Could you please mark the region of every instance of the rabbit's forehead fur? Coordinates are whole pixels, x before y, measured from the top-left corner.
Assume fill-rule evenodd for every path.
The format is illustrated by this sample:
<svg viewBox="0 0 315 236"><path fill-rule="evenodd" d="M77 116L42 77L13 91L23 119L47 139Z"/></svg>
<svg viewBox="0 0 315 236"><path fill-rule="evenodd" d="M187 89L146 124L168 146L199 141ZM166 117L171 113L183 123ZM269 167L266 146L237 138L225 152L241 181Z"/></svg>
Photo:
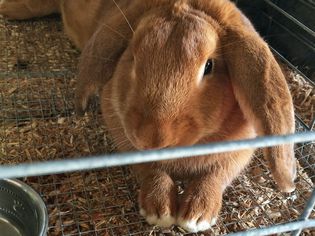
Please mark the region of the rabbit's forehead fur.
<svg viewBox="0 0 315 236"><path fill-rule="evenodd" d="M184 11L180 11L170 14L164 13L156 13L143 19L138 26L131 44L134 58L133 72L132 75L137 82L136 90L136 94L147 102L153 108L163 108L165 116L166 109L172 107L171 111L175 111L174 107L179 108L187 103L199 85L198 83L203 75L204 65L208 59L214 56L218 35L210 23L200 17Z"/></svg>

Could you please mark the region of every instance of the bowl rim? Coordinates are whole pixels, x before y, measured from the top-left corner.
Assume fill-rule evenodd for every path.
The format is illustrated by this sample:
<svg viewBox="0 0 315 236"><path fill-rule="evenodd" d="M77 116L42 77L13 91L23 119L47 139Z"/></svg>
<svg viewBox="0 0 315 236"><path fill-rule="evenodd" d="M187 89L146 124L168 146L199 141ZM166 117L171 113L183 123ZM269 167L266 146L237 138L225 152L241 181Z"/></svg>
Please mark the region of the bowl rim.
<svg viewBox="0 0 315 236"><path fill-rule="evenodd" d="M33 204L36 208L36 213L38 214L38 218L42 220L38 223L38 236L45 236L47 235L48 227L48 213L47 208L43 200L37 192L31 187L22 181L17 179L8 179L4 178L6 179L0 179L0 181L4 181L22 190L29 198L29 200L31 200Z"/></svg>

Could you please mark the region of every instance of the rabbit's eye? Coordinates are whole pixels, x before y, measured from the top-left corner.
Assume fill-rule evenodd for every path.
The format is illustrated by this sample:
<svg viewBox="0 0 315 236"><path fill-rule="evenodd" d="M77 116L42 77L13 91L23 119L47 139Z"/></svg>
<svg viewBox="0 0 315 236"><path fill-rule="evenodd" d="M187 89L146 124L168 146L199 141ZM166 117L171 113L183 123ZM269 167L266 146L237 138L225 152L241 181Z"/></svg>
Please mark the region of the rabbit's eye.
<svg viewBox="0 0 315 236"><path fill-rule="evenodd" d="M207 75L211 73L212 72L213 62L210 58L209 61L208 59L205 65L204 74L205 75Z"/></svg>

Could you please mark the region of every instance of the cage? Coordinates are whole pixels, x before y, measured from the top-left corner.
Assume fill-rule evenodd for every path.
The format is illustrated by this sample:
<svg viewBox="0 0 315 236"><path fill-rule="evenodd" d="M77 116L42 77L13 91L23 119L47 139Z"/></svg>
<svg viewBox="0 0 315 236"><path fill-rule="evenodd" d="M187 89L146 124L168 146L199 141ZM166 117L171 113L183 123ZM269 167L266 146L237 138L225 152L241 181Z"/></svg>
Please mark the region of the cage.
<svg viewBox="0 0 315 236"><path fill-rule="evenodd" d="M23 21L8 21L0 17L0 164L5 165L0 172L4 173L4 168L14 164L63 159L70 160L74 158L114 152L115 148L108 136L102 121L97 103L84 117L77 117L74 112L73 96L76 70L79 53L64 35L59 17L53 16L39 19ZM90 235L97 236L118 235L187 235L180 228L162 229L148 225L138 213L137 198L137 182L127 166L117 166L98 170L89 170L21 178L31 186L43 197L49 212L49 236L69 236ZM210 231L192 235L208 235L231 234L237 232L244 232L236 235L265 235L277 232L289 232L301 228L303 235L315 235L315 229L308 227L306 217L315 218L314 201L315 161L315 142L304 142L296 145L295 151L298 162L297 190L291 194L283 194L277 191L259 151L255 155L254 159L244 173L236 179L224 194L223 207L217 223ZM297 131L315 131L315 72L314 23L315 3L311 0L288 1L274 0L262 0L256 1L240 0L236 2L252 20L260 33L270 44L274 53L282 64L293 96L296 110L296 123Z"/></svg>

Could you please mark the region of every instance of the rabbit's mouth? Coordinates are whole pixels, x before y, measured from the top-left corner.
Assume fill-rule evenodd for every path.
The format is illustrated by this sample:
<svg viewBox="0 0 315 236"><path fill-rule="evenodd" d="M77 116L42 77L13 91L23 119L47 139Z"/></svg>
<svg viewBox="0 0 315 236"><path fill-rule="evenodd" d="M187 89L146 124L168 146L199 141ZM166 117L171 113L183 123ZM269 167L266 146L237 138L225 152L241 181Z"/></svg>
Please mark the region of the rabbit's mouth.
<svg viewBox="0 0 315 236"><path fill-rule="evenodd" d="M126 136L134 148L138 150L156 150L175 147L186 146L190 146L196 144L202 137L199 136L202 134L197 134L196 132L190 131L176 135L175 135L168 131L167 133L160 133L161 129L154 131L147 131L145 135L140 136L134 131L129 131L125 130Z"/></svg>
<svg viewBox="0 0 315 236"><path fill-rule="evenodd" d="M173 147L177 146L177 140L173 140L172 142L168 142L165 140L152 139L146 138L142 139L135 136L135 134L131 134L131 135L126 134L127 137L133 146L138 150L157 150L166 148Z"/></svg>

